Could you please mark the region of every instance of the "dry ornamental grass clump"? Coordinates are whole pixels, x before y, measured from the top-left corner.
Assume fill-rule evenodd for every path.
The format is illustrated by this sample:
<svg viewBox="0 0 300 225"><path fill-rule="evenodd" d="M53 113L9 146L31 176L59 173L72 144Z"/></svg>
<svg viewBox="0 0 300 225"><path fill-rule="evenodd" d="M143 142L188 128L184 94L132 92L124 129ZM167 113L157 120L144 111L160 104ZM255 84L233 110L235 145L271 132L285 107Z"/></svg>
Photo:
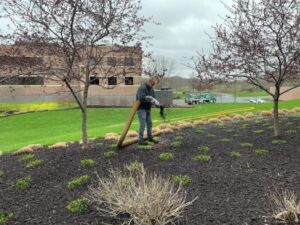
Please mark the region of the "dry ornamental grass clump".
<svg viewBox="0 0 300 225"><path fill-rule="evenodd" d="M50 149L56 149L67 148L68 147L68 143L64 142L60 142L56 143L47 147Z"/></svg>
<svg viewBox="0 0 300 225"><path fill-rule="evenodd" d="M116 133L107 133L104 138L106 140L116 141L119 140L119 135Z"/></svg>
<svg viewBox="0 0 300 225"><path fill-rule="evenodd" d="M30 145L29 145L20 149L14 153L14 155L18 155L23 154L31 153L35 150L42 148L43 148L43 145L39 144L32 144Z"/></svg>
<svg viewBox="0 0 300 225"><path fill-rule="evenodd" d="M283 190L281 191L275 191L269 194L273 210L273 215L275 219L282 221L286 223L295 223L299 224L300 218L300 202L297 197L295 193L287 190Z"/></svg>
<svg viewBox="0 0 300 225"><path fill-rule="evenodd" d="M120 170L112 169L111 168L109 178L102 178L98 177L98 182L96 187L90 187L85 197L89 202L93 203L99 212L115 219L119 214L126 214L130 216L125 218L123 224L156 225L160 225L173 224L181 219L185 208L193 203L197 199L187 202L186 198L187 194L182 189L180 184L177 188L172 181L154 173L147 173L143 166L141 168L133 173L126 174L121 172ZM125 178L128 182L124 182Z"/></svg>

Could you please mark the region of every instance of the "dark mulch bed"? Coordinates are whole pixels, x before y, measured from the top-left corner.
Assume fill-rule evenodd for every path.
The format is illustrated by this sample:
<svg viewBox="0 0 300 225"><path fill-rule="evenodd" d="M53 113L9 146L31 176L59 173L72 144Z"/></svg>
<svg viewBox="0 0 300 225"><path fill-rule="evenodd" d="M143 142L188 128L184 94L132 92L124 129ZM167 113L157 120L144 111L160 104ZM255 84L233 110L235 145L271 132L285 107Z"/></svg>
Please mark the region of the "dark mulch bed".
<svg viewBox="0 0 300 225"><path fill-rule="evenodd" d="M282 123L284 134L281 138L288 142L280 145L272 145L272 137L271 120L267 119L249 122L226 123L225 126L209 125L191 129L180 130L173 134L164 135L160 136L160 144L154 146L153 151L141 151L134 145L118 151L118 155L110 159L105 159L102 154L111 148L111 143L100 139L93 142L95 146L88 150L81 150L79 143L73 144L65 150L55 150L43 149L35 152L36 158L44 160L44 165L34 170L25 169L25 162L18 162L19 156L6 155L0 158L0 169L6 173L0 180L0 210L15 212L14 216L7 224L35 225L86 224L94 225L103 223L122 224L117 218L112 220L98 215L92 205L87 212L81 215L72 214L67 211L66 206L69 202L79 197L86 191L88 187L80 187L72 191L67 190L67 182L80 175L88 174L95 178L95 170L101 176L107 176L107 169L111 167L122 167L126 163L136 160L144 163L146 169L168 176L173 175L189 175L192 181L186 189L190 200L198 195L198 199L186 212L183 224L195 225L199 224L206 225L259 225L272 224L270 217L272 213L267 194L268 188L288 188L300 194L300 138L299 134L300 118L282 118ZM196 149L200 146L209 146L212 159L209 163L193 162L192 157L204 153ZM33 183L30 188L22 191L15 188L15 180L31 174ZM182 147L178 149L172 149L170 145L176 134L181 134L184 138ZM96 159L97 165L93 168L80 168L80 159ZM176 154L175 159L170 161L162 161L157 158L161 152L172 152ZM254 149L265 149L270 151L268 155L258 156L254 154ZM238 151L242 154L240 158L233 158L228 155L232 151ZM254 145L249 148L243 148L239 145L246 142ZM264 134L255 134L254 130L264 130ZM221 140L225 138L230 138L229 143ZM242 124L250 124L245 128ZM202 127L204 131L196 131ZM98 146L101 141L104 146Z"/></svg>

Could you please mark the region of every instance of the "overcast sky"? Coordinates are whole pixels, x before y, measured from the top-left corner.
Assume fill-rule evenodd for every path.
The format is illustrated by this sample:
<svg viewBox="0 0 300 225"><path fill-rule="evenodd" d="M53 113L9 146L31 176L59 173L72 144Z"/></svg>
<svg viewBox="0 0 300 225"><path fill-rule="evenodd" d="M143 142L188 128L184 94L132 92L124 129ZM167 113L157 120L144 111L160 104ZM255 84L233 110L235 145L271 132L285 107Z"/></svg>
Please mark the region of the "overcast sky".
<svg viewBox="0 0 300 225"><path fill-rule="evenodd" d="M151 42L153 46L147 49L153 51L155 55L163 56L174 61L175 65L171 75L190 77L193 72L192 70L182 65L186 63L188 58L195 55L196 51L201 51L208 52L210 49L210 42L207 34L205 33L213 34L212 24L214 25L221 22L227 12L224 6L220 0L142 0L142 12L144 16L153 16L154 20L162 24L160 25L146 25L146 30L147 34L153 36ZM230 4L231 0L223 0L226 4Z"/></svg>
<svg viewBox="0 0 300 225"><path fill-rule="evenodd" d="M223 4L222 3L230 4L232 0L141 0L143 8L141 13L146 17L150 17L152 16L155 21L160 23L160 25L148 24L145 26L146 34L154 37L151 41L152 47L144 48L145 52L150 51L159 56L164 57L168 60L172 60L174 64L171 76L172 75L190 77L194 71L183 65L187 63L189 58L196 54L196 51L201 51L208 52L210 49L210 42L207 33L213 35L212 25L222 22L225 15L227 13ZM8 21L2 19L0 26L3 31L5 31L4 25Z"/></svg>

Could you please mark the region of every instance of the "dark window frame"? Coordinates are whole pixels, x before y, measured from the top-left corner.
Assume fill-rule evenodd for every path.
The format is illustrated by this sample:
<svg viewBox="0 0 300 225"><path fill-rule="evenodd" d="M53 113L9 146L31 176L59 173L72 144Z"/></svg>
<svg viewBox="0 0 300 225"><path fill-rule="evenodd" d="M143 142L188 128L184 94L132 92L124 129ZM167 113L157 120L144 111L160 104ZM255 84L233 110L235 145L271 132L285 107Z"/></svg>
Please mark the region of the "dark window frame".
<svg viewBox="0 0 300 225"><path fill-rule="evenodd" d="M107 60L107 66L113 66L113 67L117 65L117 61L116 57L108 57Z"/></svg>
<svg viewBox="0 0 300 225"><path fill-rule="evenodd" d="M113 77L108 77L108 85L113 85L113 86L117 85L117 77L115 76L111 76Z"/></svg>
<svg viewBox="0 0 300 225"><path fill-rule="evenodd" d="M127 66L135 66L135 65L133 57L125 57L124 61L124 65Z"/></svg>
<svg viewBox="0 0 300 225"><path fill-rule="evenodd" d="M131 77L125 77L125 85L133 85L134 83L134 79L131 75Z"/></svg>
<svg viewBox="0 0 300 225"><path fill-rule="evenodd" d="M90 81L89 79L90 85L100 85L100 81L99 77L95 76L90 76Z"/></svg>
<svg viewBox="0 0 300 225"><path fill-rule="evenodd" d="M6 80L2 83L0 85L6 85L17 86L15 85L24 86L43 86L44 84L44 77L42 76L12 76L12 77Z"/></svg>

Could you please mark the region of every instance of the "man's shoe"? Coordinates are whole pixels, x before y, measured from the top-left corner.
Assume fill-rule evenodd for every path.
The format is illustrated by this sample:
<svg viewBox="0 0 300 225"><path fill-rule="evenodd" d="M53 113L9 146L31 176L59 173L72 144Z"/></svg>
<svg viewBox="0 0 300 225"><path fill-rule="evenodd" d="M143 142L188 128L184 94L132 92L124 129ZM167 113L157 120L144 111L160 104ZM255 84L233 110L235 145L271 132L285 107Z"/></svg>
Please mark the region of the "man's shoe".
<svg viewBox="0 0 300 225"><path fill-rule="evenodd" d="M148 142L146 141L139 141L138 144L141 145L148 145Z"/></svg>
<svg viewBox="0 0 300 225"><path fill-rule="evenodd" d="M152 138L147 141L151 142L155 144L158 144L160 142Z"/></svg>

